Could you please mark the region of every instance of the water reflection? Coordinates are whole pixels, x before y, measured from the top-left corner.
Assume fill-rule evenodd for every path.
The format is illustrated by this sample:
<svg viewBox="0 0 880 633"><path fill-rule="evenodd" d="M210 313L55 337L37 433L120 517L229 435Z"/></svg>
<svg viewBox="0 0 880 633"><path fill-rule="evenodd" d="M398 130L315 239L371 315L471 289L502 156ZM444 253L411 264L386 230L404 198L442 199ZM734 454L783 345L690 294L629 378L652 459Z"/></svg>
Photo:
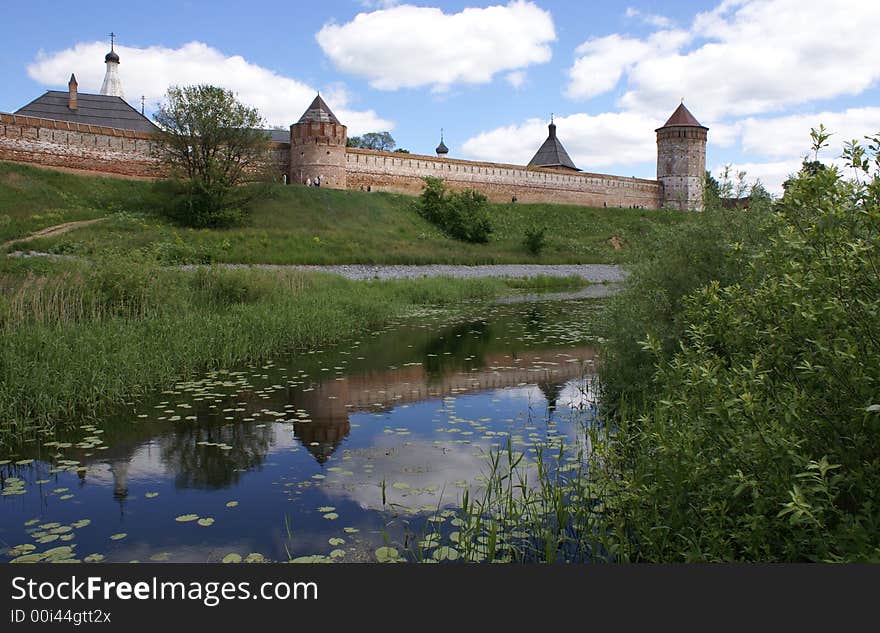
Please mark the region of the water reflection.
<svg viewBox="0 0 880 633"><path fill-rule="evenodd" d="M114 545L108 561L173 552L176 560L205 560L214 548L270 546L267 556L277 558L291 548L280 525L294 517L301 542L317 543L335 528L324 515L342 512L365 533L384 524L379 512L393 509L417 516L453 505L462 490L479 483L488 452L508 441L525 453L538 441L586 442L583 432L562 423L564 413L586 408L589 397L582 378L592 373L595 351L584 328L591 304L499 305L490 315L471 318L430 317L385 329L346 345L280 359L275 362L208 373L200 379L180 383L130 412L56 436L52 442L18 447L14 461L36 460L29 464L0 464L0 484L3 488L0 542L19 543L56 536L24 522L37 518L61 524L88 516L97 525L75 530L76 543L98 552L106 548L108 534L125 533L125 542ZM190 514L211 518L210 527L193 530L174 521L176 516ZM240 498L248 505L247 512L234 512ZM332 506L332 513L315 510Z"/></svg>

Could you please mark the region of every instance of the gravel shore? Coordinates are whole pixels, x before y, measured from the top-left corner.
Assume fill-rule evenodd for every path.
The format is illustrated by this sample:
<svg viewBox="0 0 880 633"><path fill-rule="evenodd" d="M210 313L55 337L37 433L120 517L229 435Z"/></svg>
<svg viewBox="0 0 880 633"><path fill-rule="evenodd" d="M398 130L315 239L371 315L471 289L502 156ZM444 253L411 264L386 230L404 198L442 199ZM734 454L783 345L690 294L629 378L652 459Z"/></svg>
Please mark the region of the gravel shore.
<svg viewBox="0 0 880 633"><path fill-rule="evenodd" d="M331 273L355 280L380 279L412 279L424 277L447 276L462 278L495 277L534 277L539 275L560 277L569 276L579 276L591 283L618 283L624 280L626 273L619 266L602 264L560 265L510 264L512 265L479 265L475 266L453 265L345 265L327 266L293 265L288 266L256 265L262 268L272 268L295 269Z"/></svg>

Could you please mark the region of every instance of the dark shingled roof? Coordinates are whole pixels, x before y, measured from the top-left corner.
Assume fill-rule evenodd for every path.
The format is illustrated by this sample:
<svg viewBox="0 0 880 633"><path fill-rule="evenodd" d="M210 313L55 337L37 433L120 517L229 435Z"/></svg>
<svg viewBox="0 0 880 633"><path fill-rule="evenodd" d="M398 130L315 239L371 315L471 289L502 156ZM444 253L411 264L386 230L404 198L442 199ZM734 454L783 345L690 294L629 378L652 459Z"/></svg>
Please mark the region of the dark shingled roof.
<svg viewBox="0 0 880 633"><path fill-rule="evenodd" d="M290 133L289 129L265 129L261 130L268 135L269 140L273 142L286 143L290 144Z"/></svg>
<svg viewBox="0 0 880 633"><path fill-rule="evenodd" d="M298 123L301 124L307 122L316 122L341 124L319 94L317 95L313 102L302 116Z"/></svg>
<svg viewBox="0 0 880 633"><path fill-rule="evenodd" d="M120 97L114 96L77 93L78 109L74 110L68 109L69 93L65 91L47 91L46 93L13 113L18 115L78 123L134 131L151 134L160 132L158 128L148 119L142 115Z"/></svg>
<svg viewBox="0 0 880 633"><path fill-rule="evenodd" d="M699 123L682 102L667 121L661 129L666 127L683 126L704 127Z"/></svg>
<svg viewBox="0 0 880 633"><path fill-rule="evenodd" d="M556 125L552 122L549 126L549 136L529 163L528 167L560 167L580 171L574 164L559 140L556 135Z"/></svg>

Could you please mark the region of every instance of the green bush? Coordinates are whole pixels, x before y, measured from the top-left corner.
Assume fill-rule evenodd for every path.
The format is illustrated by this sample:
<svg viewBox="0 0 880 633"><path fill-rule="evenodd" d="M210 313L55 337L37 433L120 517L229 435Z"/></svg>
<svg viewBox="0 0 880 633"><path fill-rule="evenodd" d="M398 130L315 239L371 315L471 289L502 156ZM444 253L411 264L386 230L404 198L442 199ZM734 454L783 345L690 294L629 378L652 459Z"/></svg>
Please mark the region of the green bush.
<svg viewBox="0 0 880 633"><path fill-rule="evenodd" d="M423 192L419 199L417 208L420 215L440 229L451 238L472 243L487 243L493 227L488 217L488 199L485 195L469 189L459 192L449 192L443 179L426 177Z"/></svg>
<svg viewBox="0 0 880 633"><path fill-rule="evenodd" d="M525 235L523 240L523 244L529 253L536 256L542 252L546 246L546 227L531 227L526 229Z"/></svg>
<svg viewBox="0 0 880 633"><path fill-rule="evenodd" d="M618 408L614 449L604 464L615 489L606 524L619 536L620 556L632 560L671 561L880 561L880 307L880 160L876 155L880 140L873 138L873 163L862 154L852 165L859 178L849 183L834 167L816 167L814 160L786 184L785 194L764 223L766 242L755 244L746 258L741 244L732 243L707 283L697 283L708 275L696 271L686 284L670 282L687 277L669 268L665 289L680 288L673 306L670 293L660 300L665 323L654 329L624 324L630 335L644 340L644 352L653 360L651 399L633 399ZM648 291L646 272L634 284ZM815 151L822 142L814 131Z"/></svg>

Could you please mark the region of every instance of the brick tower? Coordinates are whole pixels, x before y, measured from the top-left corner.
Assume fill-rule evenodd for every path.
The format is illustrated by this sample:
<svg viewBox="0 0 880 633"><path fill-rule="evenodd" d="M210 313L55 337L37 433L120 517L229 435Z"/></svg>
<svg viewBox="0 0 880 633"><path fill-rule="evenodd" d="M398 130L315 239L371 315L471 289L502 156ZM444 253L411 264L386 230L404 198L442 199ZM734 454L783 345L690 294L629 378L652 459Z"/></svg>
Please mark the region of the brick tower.
<svg viewBox="0 0 880 633"><path fill-rule="evenodd" d="M341 190L347 188L346 170L346 154L347 128L339 122L322 98L318 95L297 123L290 127L290 167L289 182L303 184L308 180L314 183L319 177L321 185Z"/></svg>
<svg viewBox="0 0 880 633"><path fill-rule="evenodd" d="M707 127L702 126L682 103L665 124L656 130L657 138L657 178L662 187L662 205L684 210L702 211L702 203L706 156Z"/></svg>

